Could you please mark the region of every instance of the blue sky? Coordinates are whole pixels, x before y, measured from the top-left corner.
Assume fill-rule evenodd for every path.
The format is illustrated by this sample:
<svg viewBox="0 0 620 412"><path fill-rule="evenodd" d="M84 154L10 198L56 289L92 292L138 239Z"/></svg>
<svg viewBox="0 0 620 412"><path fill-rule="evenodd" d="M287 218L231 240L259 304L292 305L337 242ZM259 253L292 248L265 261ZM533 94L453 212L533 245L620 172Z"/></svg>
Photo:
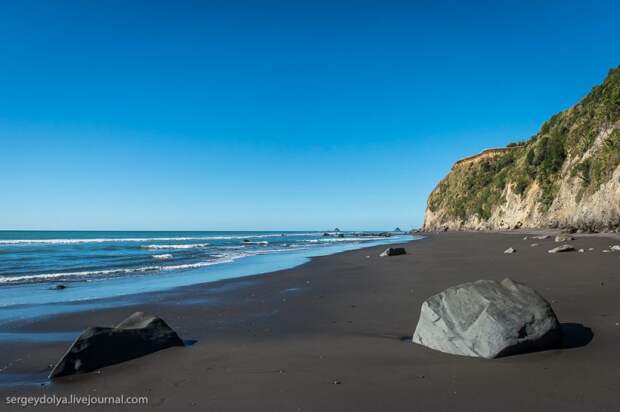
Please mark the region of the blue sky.
<svg viewBox="0 0 620 412"><path fill-rule="evenodd" d="M616 1L401 1L191 1L187 2L123 1L7 2L0 13L0 168L3 198L0 204L0 229L321 229L325 228L372 229L410 228L421 225L427 195L458 158L533 135L547 117L571 105L603 79L609 68L620 65L620 4Z"/></svg>

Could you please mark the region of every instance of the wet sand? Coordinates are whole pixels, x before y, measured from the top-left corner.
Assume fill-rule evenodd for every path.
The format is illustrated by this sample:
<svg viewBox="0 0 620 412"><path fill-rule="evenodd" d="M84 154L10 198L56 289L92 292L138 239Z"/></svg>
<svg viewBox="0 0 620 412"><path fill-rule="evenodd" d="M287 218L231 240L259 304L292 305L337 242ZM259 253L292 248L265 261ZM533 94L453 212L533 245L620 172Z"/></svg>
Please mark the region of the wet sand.
<svg viewBox="0 0 620 412"><path fill-rule="evenodd" d="M62 379L48 385L26 384L0 387L2 408L7 395L71 394L149 396L148 410L332 411L355 410L369 411L405 409L442 411L467 410L486 411L526 410L606 411L620 408L620 253L601 253L608 245L620 243L617 239L588 236L569 242L578 248L595 247L595 252L550 254L546 251L558 245L551 240L523 240L524 234L440 233L404 245L409 253L403 256L378 258L385 245L317 258L300 267L279 272L188 287L149 295L144 304L137 301L129 306L69 314L11 326L10 331L46 332L77 331L91 325L113 325L136 310L154 313L166 320L184 339L198 341L189 347L170 349L84 375ZM492 360L473 359L438 353L409 342L424 299L454 284L481 279L501 279L509 277L534 287L550 301L565 331L565 348ZM68 346L67 342L0 343L0 365L6 367L0 375L36 376L40 379ZM90 409L140 409L134 406L90 407ZM502 252L512 245L518 252L509 256Z"/></svg>

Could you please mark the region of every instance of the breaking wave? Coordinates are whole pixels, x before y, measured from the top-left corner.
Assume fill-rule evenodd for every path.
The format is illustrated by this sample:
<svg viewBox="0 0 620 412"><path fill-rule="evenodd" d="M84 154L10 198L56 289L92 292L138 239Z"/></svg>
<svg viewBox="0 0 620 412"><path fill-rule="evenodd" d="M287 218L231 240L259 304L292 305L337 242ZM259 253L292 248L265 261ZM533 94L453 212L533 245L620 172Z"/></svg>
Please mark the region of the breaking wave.
<svg viewBox="0 0 620 412"><path fill-rule="evenodd" d="M68 245L77 244L100 243L144 242L171 241L211 240L225 240L248 239L266 238L295 236L307 236L316 235L316 233L272 233L274 234L246 235L233 235L186 237L162 237L140 238L100 238L78 239L20 239L0 240L0 245Z"/></svg>
<svg viewBox="0 0 620 412"><path fill-rule="evenodd" d="M147 249L184 249L203 248L209 246L209 244L207 243L203 243L199 244L183 244L155 245L157 244L152 245L148 245L142 246L142 248Z"/></svg>
<svg viewBox="0 0 620 412"><path fill-rule="evenodd" d="M178 265L162 266L149 266L134 268L124 268L89 271L64 272L26 275L16 276L0 277L0 284L23 283L27 283L35 281L44 281L66 279L87 278L111 276L116 276L126 274L132 274L151 273L164 271L183 270L192 269L210 266L218 264L233 262L237 258L229 257L229 258Z"/></svg>
<svg viewBox="0 0 620 412"><path fill-rule="evenodd" d="M171 254L159 254L157 255L153 255L151 256L155 259L161 260L165 260L173 258L173 255Z"/></svg>

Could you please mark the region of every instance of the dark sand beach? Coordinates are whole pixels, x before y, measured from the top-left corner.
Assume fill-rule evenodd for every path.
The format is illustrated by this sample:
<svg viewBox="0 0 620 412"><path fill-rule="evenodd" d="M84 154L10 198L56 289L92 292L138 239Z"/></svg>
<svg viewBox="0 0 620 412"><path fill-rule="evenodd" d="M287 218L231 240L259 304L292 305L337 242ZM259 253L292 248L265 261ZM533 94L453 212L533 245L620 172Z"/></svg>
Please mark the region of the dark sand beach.
<svg viewBox="0 0 620 412"><path fill-rule="evenodd" d="M301 267L268 274L188 287L150 295L143 303L47 318L31 323L13 325L11 331L47 332L78 331L92 325L113 325L138 309L164 318L184 339L198 342L185 348L173 348L84 375L66 378L48 385L30 384L0 387L5 410L4 397L10 395L72 394L149 396L148 410L263 411L364 411L412 409L418 411L454 411L463 409L483 411L611 411L620 409L620 253L601 253L611 244L618 244L618 239L601 236L584 236L570 242L577 248L596 248L584 253L547 254L548 250L558 245L552 240L523 240L526 234L442 233L402 245L407 248L408 255L380 258L381 246L316 258ZM552 305L564 329L564 348L491 360L461 357L435 352L410 342L423 300L449 286L480 279L502 279L508 277L525 283L542 293ZM7 367L1 374L43 373L67 348L68 342L35 343L0 343L0 358ZM507 255L502 252L509 247L516 247L518 253ZM136 409L135 405L115 408ZM92 406L92 410L111 408Z"/></svg>

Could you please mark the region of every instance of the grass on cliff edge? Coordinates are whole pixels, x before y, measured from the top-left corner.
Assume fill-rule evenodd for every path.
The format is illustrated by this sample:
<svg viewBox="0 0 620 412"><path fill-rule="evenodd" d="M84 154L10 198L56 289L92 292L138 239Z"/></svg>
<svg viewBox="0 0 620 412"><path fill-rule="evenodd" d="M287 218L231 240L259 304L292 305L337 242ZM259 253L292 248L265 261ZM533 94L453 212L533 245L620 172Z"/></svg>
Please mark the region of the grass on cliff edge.
<svg viewBox="0 0 620 412"><path fill-rule="evenodd" d="M441 181L429 198L429 209L434 212L442 210L447 218L464 220L476 214L483 220L489 219L494 208L504 201L503 194L507 185L513 185L513 191L523 196L534 182L538 182L541 189L539 204L542 212L547 211L556 197L563 167L567 159L578 159L568 171L571 177L578 177L582 186L577 196L580 198L596 191L601 184L607 182L620 162L620 66L611 70L603 83L593 88L591 92L575 106L554 116L544 123L540 131L527 141L508 145L515 148L507 153L458 168ZM584 155L592 146L602 130L612 129L610 133L589 157Z"/></svg>

